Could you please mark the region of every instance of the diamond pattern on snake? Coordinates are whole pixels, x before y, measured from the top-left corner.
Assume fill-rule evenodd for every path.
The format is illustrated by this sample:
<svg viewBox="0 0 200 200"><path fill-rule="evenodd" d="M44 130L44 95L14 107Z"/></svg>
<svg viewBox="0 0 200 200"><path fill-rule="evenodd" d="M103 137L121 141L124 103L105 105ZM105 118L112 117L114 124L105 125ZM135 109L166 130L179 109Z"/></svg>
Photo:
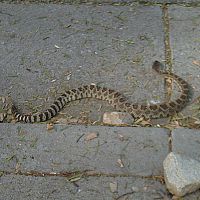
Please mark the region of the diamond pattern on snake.
<svg viewBox="0 0 200 200"><path fill-rule="evenodd" d="M129 113L136 119L143 117L144 119L161 118L171 116L180 111L185 107L189 99L189 86L187 82L176 74L162 70L162 66L159 61L155 61L152 67L157 73L166 77L170 77L177 83L181 90L181 94L179 95L177 99L157 104L136 104L128 101L128 99L118 92L114 90L103 87L101 87L94 85L86 85L73 89L66 91L57 98L54 102L48 109L43 112L32 114L23 114L19 113L15 105L12 103L12 112L17 121L21 121L27 123L43 122L48 120L52 118L60 112L69 102L86 98L94 98L104 100L106 101L118 111L125 112Z"/></svg>

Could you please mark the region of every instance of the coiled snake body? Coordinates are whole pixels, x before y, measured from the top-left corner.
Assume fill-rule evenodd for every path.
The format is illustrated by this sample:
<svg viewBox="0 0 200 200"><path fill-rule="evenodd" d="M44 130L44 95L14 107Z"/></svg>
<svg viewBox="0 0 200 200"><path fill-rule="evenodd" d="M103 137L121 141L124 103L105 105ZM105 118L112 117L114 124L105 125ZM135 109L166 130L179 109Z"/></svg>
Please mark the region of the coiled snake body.
<svg viewBox="0 0 200 200"><path fill-rule="evenodd" d="M116 110L129 113L136 119L142 117L146 119L168 117L183 109L188 101L189 95L189 86L187 82L175 74L168 72L163 72L161 69L161 65L159 61L155 61L152 68L159 73L171 78L176 81L181 89L181 94L177 99L173 101L165 102L158 104L150 104L150 105L130 103L124 96L116 91L106 88L93 85L87 85L74 89L69 90L64 92L61 96L57 98L54 102L48 109L43 112L29 115L25 114L20 114L17 109L13 104L12 106L12 112L17 120L18 121L22 121L27 123L42 122L46 121L57 115L60 110L69 102L85 98L94 98L104 100L109 102Z"/></svg>

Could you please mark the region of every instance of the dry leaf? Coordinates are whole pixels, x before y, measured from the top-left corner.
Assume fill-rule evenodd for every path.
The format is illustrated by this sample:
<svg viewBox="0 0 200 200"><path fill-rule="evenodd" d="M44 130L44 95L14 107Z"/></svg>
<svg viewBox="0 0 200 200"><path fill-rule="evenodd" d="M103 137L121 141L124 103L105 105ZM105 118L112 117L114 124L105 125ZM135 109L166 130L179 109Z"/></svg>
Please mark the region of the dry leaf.
<svg viewBox="0 0 200 200"><path fill-rule="evenodd" d="M85 137L85 141L89 141L94 139L98 137L98 134L94 132L95 133L88 133Z"/></svg>
<svg viewBox="0 0 200 200"><path fill-rule="evenodd" d="M71 72L70 74L68 74L66 79L69 80L70 80L71 76Z"/></svg>
<svg viewBox="0 0 200 200"><path fill-rule="evenodd" d="M82 178L83 174L79 173L81 174L76 174L68 178L67 178L69 182L76 182Z"/></svg>
<svg viewBox="0 0 200 200"><path fill-rule="evenodd" d="M97 171L91 170L84 173L88 176L95 176L99 173L95 172Z"/></svg>
<svg viewBox="0 0 200 200"><path fill-rule="evenodd" d="M144 120L144 118L142 117L138 119L135 121L135 124L139 124L140 122Z"/></svg>
<svg viewBox="0 0 200 200"><path fill-rule="evenodd" d="M55 126L51 123L50 123L48 124L47 125L47 130L52 130L54 127Z"/></svg>
<svg viewBox="0 0 200 200"><path fill-rule="evenodd" d="M78 119L76 118L72 118L68 120L70 124L71 123L78 123Z"/></svg>
<svg viewBox="0 0 200 200"><path fill-rule="evenodd" d="M140 125L145 126L151 126L152 124L149 120L147 121L148 120L144 120L140 122Z"/></svg>
<svg viewBox="0 0 200 200"><path fill-rule="evenodd" d="M119 139L122 141L124 141L124 136L120 134L118 134Z"/></svg>
<svg viewBox="0 0 200 200"><path fill-rule="evenodd" d="M193 59L192 64L196 65L200 67L200 61L196 60L194 60Z"/></svg>
<svg viewBox="0 0 200 200"><path fill-rule="evenodd" d="M170 85L172 84L173 80L170 78L166 78L166 83Z"/></svg>
<svg viewBox="0 0 200 200"><path fill-rule="evenodd" d="M200 124L200 120L198 120L193 123L199 125Z"/></svg>
<svg viewBox="0 0 200 200"><path fill-rule="evenodd" d="M59 49L60 47L58 45L54 45L55 48Z"/></svg>
<svg viewBox="0 0 200 200"><path fill-rule="evenodd" d="M121 159L118 159L117 162L122 169L124 166L124 165Z"/></svg>
<svg viewBox="0 0 200 200"><path fill-rule="evenodd" d="M21 165L20 163L17 163L15 167L15 173L18 173L20 171Z"/></svg>
<svg viewBox="0 0 200 200"><path fill-rule="evenodd" d="M57 173L55 172L50 172L49 174L53 175L57 175Z"/></svg>

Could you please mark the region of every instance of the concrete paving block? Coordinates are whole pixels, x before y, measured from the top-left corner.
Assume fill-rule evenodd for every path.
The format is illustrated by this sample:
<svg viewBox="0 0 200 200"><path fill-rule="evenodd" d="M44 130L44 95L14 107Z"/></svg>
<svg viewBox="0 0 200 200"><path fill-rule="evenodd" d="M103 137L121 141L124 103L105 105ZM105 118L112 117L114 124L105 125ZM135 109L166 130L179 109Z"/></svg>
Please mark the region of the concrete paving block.
<svg viewBox="0 0 200 200"><path fill-rule="evenodd" d="M200 31L199 27L200 21L199 14L200 16L200 11L199 7L190 7L178 6L174 5L169 7L170 29L170 38L172 51L173 65L173 70L187 81L191 86L191 93L194 99L200 95L200 58L199 54L200 48L199 41L200 43L200 36L199 38ZM192 115L194 111L192 111L192 107L188 107L184 112L186 114Z"/></svg>
<svg viewBox="0 0 200 200"><path fill-rule="evenodd" d="M163 170L162 163L168 152L168 130L157 128L143 128L121 127L86 126L55 126L53 130L47 131L45 125L37 124L32 125L18 124L14 125L8 124L1 124L0 127L0 158L1 156L0 165L1 170L11 171L15 171L16 165L22 171L30 171L32 170L50 172L94 170L98 172L120 174L132 174L146 176L163 174ZM87 135L92 133L97 133L98 137L88 141L85 140Z"/></svg>
<svg viewBox="0 0 200 200"><path fill-rule="evenodd" d="M154 3L162 3L177 4L184 4L182 5L187 4L191 4L191 6L194 5L198 4L199 2L200 4L200 1L198 0L145 0L145 2Z"/></svg>
<svg viewBox="0 0 200 200"><path fill-rule="evenodd" d="M181 128L177 128L172 131L172 150L174 153L178 153L183 154L187 156L200 161L200 150L199 152L200 146L200 130L191 129Z"/></svg>
<svg viewBox="0 0 200 200"><path fill-rule="evenodd" d="M76 4L86 3L89 4L103 4L120 5L124 5L136 3L142 3L146 4L148 2L152 4L155 3L162 3L179 4L190 4L194 5L195 4L200 3L200 1L198 0L147 0L143 1L137 0L84 0L86 1L78 0L1 0L1 2L10 3L48 3L55 3L60 4L58 3L65 4L71 3Z"/></svg>
<svg viewBox="0 0 200 200"><path fill-rule="evenodd" d="M158 198L163 199L163 197L167 195L167 193L164 185L157 181L145 179L130 177L88 177L82 178L74 184L68 181L67 178L61 177L37 177L13 175L6 175L1 177L0 182L0 198L4 200L34 200L38 199L43 200L53 200L57 199L62 200L72 200L76 199L89 200L110 200L119 198L120 199L128 198L132 199L143 200L143 199L150 200ZM113 194L110 189L110 183L113 183L117 185L117 190ZM132 188L137 188L137 191L133 192Z"/></svg>
<svg viewBox="0 0 200 200"><path fill-rule="evenodd" d="M1 11L0 15L1 25L0 39L2 47L0 57L1 62L0 85L0 91L1 95L10 94L17 105L24 112L31 112L44 109L48 105L64 90L79 87L80 85L93 83L120 91L132 101L142 103L163 101L164 95L163 78L152 72L151 66L154 60L164 60L164 38L162 18L162 11L159 5L149 6L144 6L136 4L125 6L97 5L77 4L79 5L33 4L24 5L0 3ZM80 113L84 112L91 116L94 121L99 120L100 116L106 111L111 111L111 107L103 104L104 103L89 101L91 102L78 105L75 104L71 109L66 109L63 113L68 116L80 116ZM104 107L100 110L102 103Z"/></svg>
<svg viewBox="0 0 200 200"><path fill-rule="evenodd" d="M184 200L198 200L200 196L200 190L199 190L195 192L187 195L182 199Z"/></svg>

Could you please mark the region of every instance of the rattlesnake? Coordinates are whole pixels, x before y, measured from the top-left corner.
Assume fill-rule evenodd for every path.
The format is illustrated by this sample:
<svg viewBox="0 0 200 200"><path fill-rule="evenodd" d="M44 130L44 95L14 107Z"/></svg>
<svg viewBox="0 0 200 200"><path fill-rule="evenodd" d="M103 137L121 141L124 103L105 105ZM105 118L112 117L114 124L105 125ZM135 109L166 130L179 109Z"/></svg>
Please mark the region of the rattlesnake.
<svg viewBox="0 0 200 200"><path fill-rule="evenodd" d="M189 86L187 82L175 74L161 70L161 63L156 60L153 64L152 68L160 74L164 75L171 78L176 81L181 89L181 94L177 99L173 101L165 102L158 104L134 104L129 102L123 95L116 91L107 88L101 87L94 85L87 85L74 89L69 90L64 92L61 96L57 98L54 102L48 109L43 112L34 114L21 114L18 112L16 107L12 104L12 112L17 120L18 121L22 121L28 123L41 122L46 121L57 115L60 110L68 103L72 101L81 99L86 98L94 98L108 101L116 110L129 113L136 119L142 117L146 119L155 118L167 117L176 113L183 109L188 101L189 97Z"/></svg>

